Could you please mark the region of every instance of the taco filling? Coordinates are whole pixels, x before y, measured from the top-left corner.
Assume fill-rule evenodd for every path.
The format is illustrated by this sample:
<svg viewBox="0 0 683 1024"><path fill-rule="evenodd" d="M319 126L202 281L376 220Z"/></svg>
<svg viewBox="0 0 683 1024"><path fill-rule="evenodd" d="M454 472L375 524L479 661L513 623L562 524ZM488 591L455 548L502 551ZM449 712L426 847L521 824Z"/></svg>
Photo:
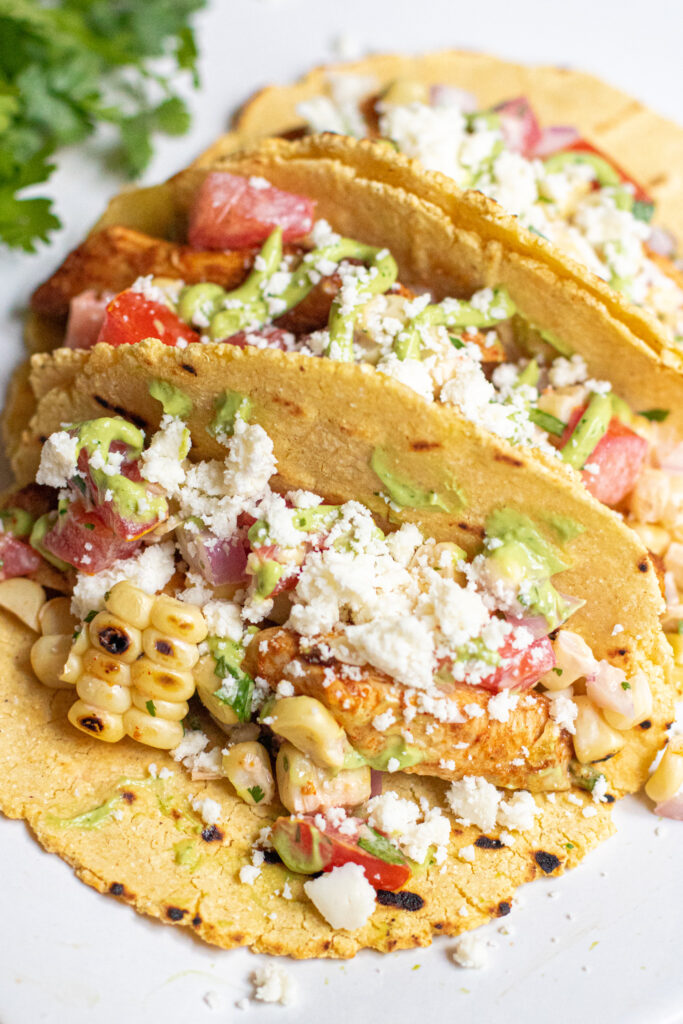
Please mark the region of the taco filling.
<svg viewBox="0 0 683 1024"><path fill-rule="evenodd" d="M334 927L361 927L375 906L375 895L401 890L424 862L445 859L451 824L438 807L413 805L382 785L401 772L448 780L447 804L458 819L498 835L489 842L510 846L539 812L533 795L568 790L574 784L591 791L596 801L611 799L598 763L623 747L627 731L652 715L652 696L645 672L631 674L595 656L570 621L583 602L561 592L561 578L570 557L547 541L527 516L503 505L489 517L479 553L470 559L455 543L431 540L413 523L384 534L366 507L352 500L336 506L305 490L280 494L269 485L277 470L271 440L261 426L249 423L249 402L226 392L216 404L215 436L226 449L224 460L190 462L190 434L181 416L165 413L159 430L149 438L123 418L103 418L66 427L45 440L37 482L54 501L19 542L63 572L72 595L70 612L60 597L39 614L44 634L33 646L31 664L42 683L75 691L67 717L76 730L112 744L126 737L172 753L199 778L226 779L249 806L284 808L262 839L291 871L305 875L341 871L354 892L352 916L335 919L319 878L306 884L309 896ZM210 745L188 703L199 699L225 734L224 744ZM242 882L253 884L263 853L239 872ZM196 808L211 828L212 800Z"/></svg>
<svg viewBox="0 0 683 1024"><path fill-rule="evenodd" d="M329 132L386 139L399 151L452 178L459 187L482 192L518 218L523 226L543 237L604 280L628 300L656 315L672 341L683 344L683 277L676 263L676 240L665 229L650 226L655 204L647 192L606 154L587 141L572 125L541 125L527 97L510 98L489 109L478 109L475 97L456 88L398 79L379 92L371 77L331 72L328 77L328 92L301 103L297 110L310 132Z"/></svg>
<svg viewBox="0 0 683 1024"><path fill-rule="evenodd" d="M612 390L610 381L590 379L584 359L570 350L560 337L539 331L519 314L505 288L481 289L465 299L447 298L435 303L427 291L415 292L397 281L398 269L391 252L336 234L324 220L315 220L313 201L270 185L265 179L214 171L207 175L194 203L187 232L191 246L175 247L176 262L194 272L188 252L224 261L222 280L191 283L170 276L146 274L117 295L87 290L71 298L66 345L84 349L98 342L119 346L152 336L175 348L204 341L275 349L370 365L416 391L423 399L453 406L470 421L513 443L537 448L575 468L592 495L623 514L661 564L668 606L666 626L675 645L683 610L683 493L680 439L667 427L668 409L634 410ZM400 483L378 454L375 469L384 484L388 505L415 504L403 496ZM60 271L36 296L60 293Z"/></svg>

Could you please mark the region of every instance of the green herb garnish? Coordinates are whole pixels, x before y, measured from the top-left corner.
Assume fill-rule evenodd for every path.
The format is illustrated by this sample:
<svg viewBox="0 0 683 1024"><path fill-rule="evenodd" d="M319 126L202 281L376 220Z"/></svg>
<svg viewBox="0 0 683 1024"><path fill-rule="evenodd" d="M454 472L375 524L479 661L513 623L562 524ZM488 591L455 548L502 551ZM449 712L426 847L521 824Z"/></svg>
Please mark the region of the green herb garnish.
<svg viewBox="0 0 683 1024"><path fill-rule="evenodd" d="M670 410L655 408L640 412L639 415L651 421L658 422L662 422L666 420L670 414Z"/></svg>
<svg viewBox="0 0 683 1024"><path fill-rule="evenodd" d="M147 701L145 705L149 714L153 717L156 717L156 708L154 703L151 699Z"/></svg>
<svg viewBox="0 0 683 1024"><path fill-rule="evenodd" d="M248 788L247 791L252 797L255 803L259 803L260 801L264 799L265 794L261 787L256 785Z"/></svg>

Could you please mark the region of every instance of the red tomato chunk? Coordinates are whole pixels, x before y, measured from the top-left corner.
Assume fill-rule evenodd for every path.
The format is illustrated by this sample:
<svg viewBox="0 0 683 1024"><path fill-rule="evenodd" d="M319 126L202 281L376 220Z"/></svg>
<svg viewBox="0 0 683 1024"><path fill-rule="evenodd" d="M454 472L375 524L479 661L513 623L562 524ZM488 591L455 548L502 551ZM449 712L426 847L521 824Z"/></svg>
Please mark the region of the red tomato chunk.
<svg viewBox="0 0 683 1024"><path fill-rule="evenodd" d="M97 339L97 343L104 343L114 346L137 343L146 338L156 338L168 346L176 346L181 339L189 343L200 341L199 335L186 324L168 307L163 303L146 298L142 292L127 290L115 297L107 306L104 322Z"/></svg>
<svg viewBox="0 0 683 1024"><path fill-rule="evenodd" d="M0 533L0 580L23 576L36 571L43 563L41 557L24 541L10 533Z"/></svg>
<svg viewBox="0 0 683 1024"><path fill-rule="evenodd" d="M648 442L617 418L613 416L607 430L587 460L586 465L597 468L592 472L588 468L582 471L583 482L590 493L603 503L611 507L618 505L634 487L642 468L648 449ZM583 407L575 411L560 441L561 448L567 443L585 409Z"/></svg>

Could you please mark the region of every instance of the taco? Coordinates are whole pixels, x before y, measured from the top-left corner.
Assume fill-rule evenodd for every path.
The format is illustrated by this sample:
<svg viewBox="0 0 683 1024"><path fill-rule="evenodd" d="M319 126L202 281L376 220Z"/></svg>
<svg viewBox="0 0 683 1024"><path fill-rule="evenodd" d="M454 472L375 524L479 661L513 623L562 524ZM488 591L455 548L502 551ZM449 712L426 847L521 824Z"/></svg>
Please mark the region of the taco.
<svg viewBox="0 0 683 1024"><path fill-rule="evenodd" d="M169 346L150 340L76 354L81 366L39 403L35 425L44 436L36 482L53 501L30 527L30 546L61 572L68 596L49 600L38 585L19 576L0 585L5 657L0 748L6 776L0 801L5 814L26 819L41 844L67 860L87 884L218 945L296 956L352 956L361 946L384 950L429 944L434 934L456 934L509 911L518 884L571 867L611 831L609 804L642 784L672 716L671 655L658 622L661 601L654 569L637 537L550 458L530 455L371 370L294 353L226 345Z"/></svg>
<svg viewBox="0 0 683 1024"><path fill-rule="evenodd" d="M298 141L270 140L250 152L224 157L210 168L192 167L155 192L125 193L113 201L96 231L33 296L42 318L34 320L34 334L46 342L45 319L62 331L67 314L67 343L86 348L98 339L114 345L155 334L170 344L189 344L199 339L278 348L370 364L430 400L439 401L494 433L558 459L580 471L584 485L598 498L623 514L658 560L666 585L668 610L665 624L679 659L683 654L677 631L683 612L679 589L683 584L683 495L680 438L683 421L683 378L669 349L655 353L615 312L611 292L585 282L542 240L522 231L482 194L451 189L442 176L422 170L381 144L327 136ZM53 359L36 359L26 405L42 399L60 378L79 366L79 354L63 351ZM28 481L35 471L40 430L18 431L13 417L16 473ZM352 296L353 315L339 315L344 294ZM331 335L328 320L344 343L340 348ZM133 228L144 218L148 235Z"/></svg>
<svg viewBox="0 0 683 1024"><path fill-rule="evenodd" d="M209 165L222 155L264 137L326 131L390 139L398 150L451 177L460 188L475 188L494 199L518 218L518 224L545 238L582 269L604 280L619 296L617 307L627 316L630 304L646 312L655 347L665 343L676 348L683 339L683 276L675 261L678 241L683 235L681 213L683 197L683 130L595 77L564 68L522 66L485 55L454 51L416 57L379 55L351 64L316 69L291 86L265 88L246 103L237 116L234 132L217 141L198 162Z"/></svg>

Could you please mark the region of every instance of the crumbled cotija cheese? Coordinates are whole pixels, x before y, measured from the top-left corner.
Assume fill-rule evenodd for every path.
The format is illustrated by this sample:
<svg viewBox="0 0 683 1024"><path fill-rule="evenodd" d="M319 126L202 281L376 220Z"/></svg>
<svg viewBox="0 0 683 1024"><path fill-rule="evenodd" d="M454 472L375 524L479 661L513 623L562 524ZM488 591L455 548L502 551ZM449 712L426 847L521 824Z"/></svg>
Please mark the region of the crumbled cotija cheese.
<svg viewBox="0 0 683 1024"><path fill-rule="evenodd" d="M327 922L335 929L355 930L364 926L374 910L376 894L372 885L368 882L362 867L353 863L347 863L303 884L303 888L307 895Z"/></svg>
<svg viewBox="0 0 683 1024"><path fill-rule="evenodd" d="M131 557L114 562L110 568L91 575L78 573L73 592L71 605L72 613L82 620L92 609L99 610L104 607L104 596L116 583L126 580L151 595L162 590L173 576L175 570L174 543L169 541L143 548L139 554Z"/></svg>

